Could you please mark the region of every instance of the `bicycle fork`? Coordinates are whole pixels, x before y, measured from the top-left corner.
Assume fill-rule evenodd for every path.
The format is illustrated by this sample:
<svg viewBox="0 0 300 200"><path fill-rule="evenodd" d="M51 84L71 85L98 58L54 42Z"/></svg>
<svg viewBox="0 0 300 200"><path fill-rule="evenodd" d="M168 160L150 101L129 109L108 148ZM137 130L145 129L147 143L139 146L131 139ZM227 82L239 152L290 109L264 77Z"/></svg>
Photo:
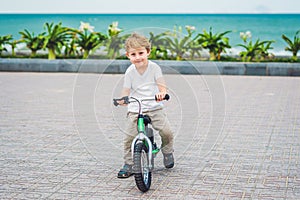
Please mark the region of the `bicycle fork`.
<svg viewBox="0 0 300 200"><path fill-rule="evenodd" d="M146 146L148 146L148 155L149 167L152 168L152 156L153 158L152 152L153 148L152 147L152 143L148 136L147 135L145 126L144 121L144 115L140 114L139 113L137 124L138 134L134 139L132 142L131 146L132 158L134 153L135 144L141 142L145 143Z"/></svg>
<svg viewBox="0 0 300 200"><path fill-rule="evenodd" d="M135 145L140 142L146 142L146 143L148 147L148 155L149 167L152 168L152 156L153 158L152 152L153 148L152 150L152 143L150 139L146 136L144 132L140 132L134 139L132 142L131 147L132 157L133 157Z"/></svg>

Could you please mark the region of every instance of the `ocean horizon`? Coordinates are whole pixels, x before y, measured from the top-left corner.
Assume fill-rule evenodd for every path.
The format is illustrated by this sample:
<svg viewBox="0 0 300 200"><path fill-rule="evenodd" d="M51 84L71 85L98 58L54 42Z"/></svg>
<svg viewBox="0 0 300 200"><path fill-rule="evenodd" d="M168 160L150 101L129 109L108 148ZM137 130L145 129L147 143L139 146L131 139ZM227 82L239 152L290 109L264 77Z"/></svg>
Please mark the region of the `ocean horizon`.
<svg viewBox="0 0 300 200"><path fill-rule="evenodd" d="M108 27L112 22L118 22L118 27L122 29L124 34L132 32L140 32L149 37L149 32L159 33L168 30L173 31L174 27L182 27L184 34L186 25L193 26L196 28L195 34L202 33L204 29L208 31L211 27L213 33L228 31L233 31L226 35L229 39L229 42L232 47L230 54L237 54L242 48L236 45L244 43L240 37L240 32L250 31L252 35L252 41L261 40L271 40L275 41L272 45L273 49L269 51L278 56L291 56L291 53L284 50L287 45L282 38L282 33L292 39L297 31L300 30L300 14L0 14L0 36L11 34L15 40L21 39L20 31L28 30L36 35L44 31L44 25L46 22L51 23L57 23L61 22L63 26L75 28L79 28L81 20L95 27L95 31L107 33Z"/></svg>

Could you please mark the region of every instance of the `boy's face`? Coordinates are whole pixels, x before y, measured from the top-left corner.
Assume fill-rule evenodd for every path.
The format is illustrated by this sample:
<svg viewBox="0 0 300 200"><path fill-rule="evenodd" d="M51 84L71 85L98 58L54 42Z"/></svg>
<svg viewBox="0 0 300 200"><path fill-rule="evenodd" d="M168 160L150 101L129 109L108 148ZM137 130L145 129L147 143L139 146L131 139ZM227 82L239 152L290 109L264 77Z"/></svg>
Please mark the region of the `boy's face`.
<svg viewBox="0 0 300 200"><path fill-rule="evenodd" d="M128 52L126 52L126 56L131 60L129 61L137 67L137 68L142 67L144 67L148 65L148 57L150 53L150 50L149 53L145 47L140 47L142 48L130 48Z"/></svg>

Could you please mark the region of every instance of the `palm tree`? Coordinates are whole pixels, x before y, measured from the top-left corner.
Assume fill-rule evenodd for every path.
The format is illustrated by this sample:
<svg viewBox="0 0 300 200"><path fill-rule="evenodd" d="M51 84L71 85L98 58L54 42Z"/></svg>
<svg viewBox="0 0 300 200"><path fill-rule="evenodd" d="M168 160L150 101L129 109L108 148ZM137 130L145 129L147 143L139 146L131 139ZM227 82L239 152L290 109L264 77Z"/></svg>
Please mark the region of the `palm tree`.
<svg viewBox="0 0 300 200"><path fill-rule="evenodd" d="M108 38L106 41L106 49L108 58L114 59L120 55L120 51L126 39L129 35L128 34L121 36L118 35L124 30L118 28L118 22L114 22L108 26Z"/></svg>
<svg viewBox="0 0 300 200"><path fill-rule="evenodd" d="M167 49L168 49L175 54L176 58L176 60L182 60L185 53L186 53L191 50L192 45L195 44L193 40L191 40L192 35L195 29L195 27L189 26L184 27L187 29L188 33L188 35L185 35L182 39L182 30L180 26L178 29L175 27L173 33L168 32L168 33L171 37L166 38L167 44Z"/></svg>
<svg viewBox="0 0 300 200"><path fill-rule="evenodd" d="M47 33L44 47L47 48L48 48L48 58L49 60L56 59L56 52L60 53L60 48L65 45L66 41L67 43L69 39L72 35L71 29L66 27L62 27L62 25L61 23L54 25L52 22L51 24L47 23L46 22L45 26Z"/></svg>
<svg viewBox="0 0 300 200"><path fill-rule="evenodd" d="M78 51L77 38L77 33L74 31L73 35L70 42L65 45L65 49L64 52L65 56L70 57L75 57L75 56L80 54L79 49Z"/></svg>
<svg viewBox="0 0 300 200"><path fill-rule="evenodd" d="M22 36L21 40L26 43L27 49L28 47L31 51L31 53L30 57L35 57L38 50L44 49L43 48L45 43L45 39L46 40L44 36L45 34L45 32L41 33L36 36L35 37L34 33L30 33L26 28L23 32L19 32Z"/></svg>
<svg viewBox="0 0 300 200"><path fill-rule="evenodd" d="M16 56L16 54L15 50L17 46L17 44L23 43L22 42L22 40L13 40L8 43L9 44L10 44L12 49L12 53L11 51L12 55L12 56Z"/></svg>
<svg viewBox="0 0 300 200"><path fill-rule="evenodd" d="M271 44L275 41L260 41L258 38L254 44L252 42L252 35L250 31L245 32L247 33L241 32L240 33L240 38L243 40L244 44L240 44L236 45L245 48L245 51L241 51L240 53L240 57L241 55L243 61L247 62L252 61L255 57L257 60L262 59L263 59L269 56L269 54L268 50L273 49L273 47L271 47ZM248 40L248 39L250 39L249 43ZM266 43L266 47L265 45Z"/></svg>
<svg viewBox="0 0 300 200"><path fill-rule="evenodd" d="M261 55L262 59L269 58L270 56L274 56L274 55L269 53L268 51L271 49L273 49L273 47L271 47L271 44L275 42L276 41L265 41L267 42L261 45ZM266 44L266 47L265 45Z"/></svg>
<svg viewBox="0 0 300 200"><path fill-rule="evenodd" d="M155 33L151 32L148 34L150 35L149 40L151 44L151 52L149 57L152 59L157 59L161 58L163 59L167 59L167 52L166 45L167 41L166 41L165 37L167 34L167 32L163 32L159 34L155 35L153 34Z"/></svg>
<svg viewBox="0 0 300 200"><path fill-rule="evenodd" d="M172 38L169 37L167 38L166 39L168 43L167 49L168 49L173 53L175 54L176 60L182 60L183 56L187 51L187 45L189 41L190 38L186 36L181 39L181 33L179 34L174 31L174 33L170 33L170 36L172 36Z"/></svg>
<svg viewBox="0 0 300 200"><path fill-rule="evenodd" d="M254 59L254 58L259 56L261 52L261 46L265 44L268 41L260 41L259 38L253 45L252 41L247 42L249 43L243 44L239 44L237 45L245 48L245 51L241 51L240 54L243 60L244 61L248 62Z"/></svg>
<svg viewBox="0 0 300 200"><path fill-rule="evenodd" d="M299 36L300 30L298 30L295 35L294 37L294 41L293 41L286 36L284 35L282 35L282 37L284 40L289 46L284 49L287 51L291 51L293 55L292 58L292 60L297 61L297 54L300 49L300 38Z"/></svg>
<svg viewBox="0 0 300 200"><path fill-rule="evenodd" d="M104 40L107 39L107 36L99 32L95 32L93 31L94 27L91 26L87 23L85 23L81 22L80 31L76 30L76 32L79 36L80 37L75 40L78 45L84 52L83 57L84 59L88 58L89 55L91 50L95 49L101 45Z"/></svg>
<svg viewBox="0 0 300 200"><path fill-rule="evenodd" d="M194 38L191 40L190 41L188 44L188 46L190 54L190 59L193 60L194 60L195 56L196 53L199 56L197 57L201 57L201 55L200 51L203 49L201 45L197 40L196 36L195 38Z"/></svg>
<svg viewBox="0 0 300 200"><path fill-rule="evenodd" d="M201 53L199 52L203 49L201 45L201 43L200 45L197 39L197 36L193 38L192 37L192 36L196 29L194 26L186 25L188 26L185 26L186 29L188 33L188 37L190 38L188 43L187 46L188 51L190 54L190 59L193 60L195 56L196 53L199 56L197 57L201 57Z"/></svg>
<svg viewBox="0 0 300 200"><path fill-rule="evenodd" d="M224 53L226 48L231 48L231 46L229 44L229 38L223 36L225 35L231 32L232 31L226 31L222 33L218 33L214 34L212 33L212 29L210 26L210 30L208 33L205 29L203 32L203 34L201 33L198 34L198 43L202 45L202 47L209 50L210 58L210 60L216 60L216 59L220 60L221 58L221 54L223 51Z"/></svg>
<svg viewBox="0 0 300 200"><path fill-rule="evenodd" d="M0 36L0 56L1 56L3 51L7 51L6 47L4 46L10 43L9 42L12 40L12 35L6 35L4 36Z"/></svg>

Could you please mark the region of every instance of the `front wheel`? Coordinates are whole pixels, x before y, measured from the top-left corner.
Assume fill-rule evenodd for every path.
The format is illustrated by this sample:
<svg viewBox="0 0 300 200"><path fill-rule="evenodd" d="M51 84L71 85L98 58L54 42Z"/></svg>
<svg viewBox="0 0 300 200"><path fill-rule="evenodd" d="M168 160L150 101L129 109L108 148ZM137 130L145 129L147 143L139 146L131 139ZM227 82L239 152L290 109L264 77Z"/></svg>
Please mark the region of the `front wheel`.
<svg viewBox="0 0 300 200"><path fill-rule="evenodd" d="M151 171L149 167L148 150L144 143L143 142L139 142L135 145L134 152L134 159L133 157L134 165L134 175L136 183L137 186L140 191L145 192L149 190L151 185L151 180L152 176Z"/></svg>

